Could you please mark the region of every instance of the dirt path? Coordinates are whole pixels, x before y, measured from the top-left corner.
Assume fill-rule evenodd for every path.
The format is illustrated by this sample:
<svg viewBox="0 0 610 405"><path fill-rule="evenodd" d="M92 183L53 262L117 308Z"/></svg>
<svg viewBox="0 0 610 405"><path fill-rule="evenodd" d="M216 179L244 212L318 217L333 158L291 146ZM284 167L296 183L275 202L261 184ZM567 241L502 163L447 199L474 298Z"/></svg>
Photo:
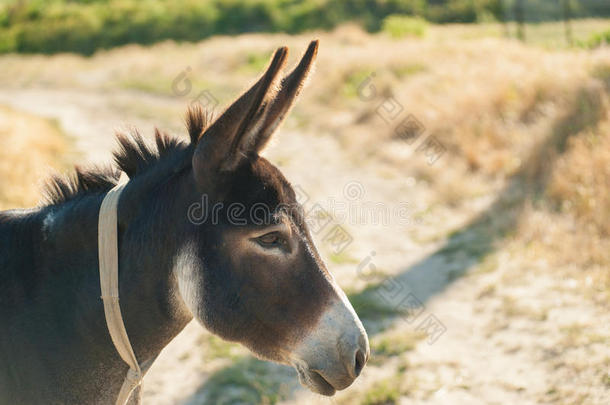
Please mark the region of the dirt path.
<svg viewBox="0 0 610 405"><path fill-rule="evenodd" d="M476 249L485 237L476 229L463 233L465 243L447 244L445 237L451 231L467 226L468 221L491 206L494 195L482 196L458 208L429 207L428 186L400 168L382 176L371 162L353 162L330 134L309 135L285 130L267 154L308 197L307 207L341 201L348 204L380 203L389 208L406 201L410 208L410 224L341 223L354 239L346 253L333 254L333 248L322 241L324 233L315 235L339 283L351 291L359 291L369 285L382 285L378 301L389 300L383 305L395 308L410 292L421 304L421 315L414 320L399 311L388 315L386 321L365 320L373 343L374 357L355 386L332 399L322 398L298 387L291 370L270 365L254 369L255 378L280 387L280 403L354 403L360 401L413 404L604 403L610 393L609 314L582 296L577 281L544 275L545 261L527 263L511 243L497 251L495 246ZM128 92L108 94L34 89L0 93L0 103L56 120L88 161L108 162L116 126L135 125L148 135L155 123L170 129L179 128L183 101ZM192 322L163 352L144 381L144 404L199 403L212 399L218 387L206 385L206 381L223 382L222 376L236 371L231 365L249 357L244 350L221 344ZM427 318L437 322L437 331L427 328L411 347L401 349ZM228 398L240 398L240 386L219 385ZM379 273L373 278L364 276L361 270L373 262ZM384 339L392 346L387 351L380 348ZM358 299L369 299L369 295L355 294ZM159 116L142 111L164 111Z"/></svg>
<svg viewBox="0 0 610 405"><path fill-rule="evenodd" d="M158 98L134 92L109 93L91 92L71 90L61 90L31 89L3 90L0 94L0 103L47 118L55 120L65 133L75 141L76 147L86 162L106 162L114 145L114 134L116 130L125 129L134 126L146 133L151 133L154 126L154 121L138 118L127 106L138 106L143 109L148 108L158 108L162 105L165 109L174 104L178 106L178 102L167 98Z"/></svg>

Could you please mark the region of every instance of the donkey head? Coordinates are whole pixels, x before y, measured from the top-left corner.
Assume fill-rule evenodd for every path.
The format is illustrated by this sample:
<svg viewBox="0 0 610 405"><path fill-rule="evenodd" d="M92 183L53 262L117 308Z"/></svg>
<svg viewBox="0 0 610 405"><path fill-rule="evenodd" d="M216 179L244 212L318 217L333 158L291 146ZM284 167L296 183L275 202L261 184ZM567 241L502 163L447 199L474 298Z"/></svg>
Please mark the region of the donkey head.
<svg viewBox="0 0 610 405"><path fill-rule="evenodd" d="M189 227L190 242L179 256L175 272L180 296L195 318L212 332L227 340L240 342L261 358L294 366L298 372L301 383L318 393L329 395L350 385L359 374L369 356L368 338L361 323L344 293L337 285L316 250L291 186L277 168L259 154L292 105L310 71L317 52L318 42L314 41L309 46L301 61L291 73L280 80L279 75L286 61L287 48L278 48L265 74L211 125L204 130L202 110L191 110L188 120L189 132L200 131L192 159L192 182L199 196L204 196L206 221Z"/></svg>

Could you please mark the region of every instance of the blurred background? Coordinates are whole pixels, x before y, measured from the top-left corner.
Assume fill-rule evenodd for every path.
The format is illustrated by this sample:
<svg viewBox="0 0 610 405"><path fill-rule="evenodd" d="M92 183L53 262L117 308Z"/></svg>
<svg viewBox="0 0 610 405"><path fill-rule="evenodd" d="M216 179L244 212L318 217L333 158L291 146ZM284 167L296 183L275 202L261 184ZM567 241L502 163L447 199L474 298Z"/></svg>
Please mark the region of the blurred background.
<svg viewBox="0 0 610 405"><path fill-rule="evenodd" d="M156 1L116 0L2 0L0 10L0 209L37 205L41 183L53 171L66 172L75 164L109 162L116 129L136 127L150 136L155 126L186 139L183 116L188 103L197 102L218 113L263 71L274 49L287 44L293 64L313 38L322 40L315 74L266 155L291 179L310 218L312 231L329 268L349 295L371 338L372 359L353 386L329 400L300 387L293 369L256 360L243 347L222 341L193 323L168 346L144 380L144 404L534 404L608 404L610 395L610 2L606 0L304 0Z"/></svg>

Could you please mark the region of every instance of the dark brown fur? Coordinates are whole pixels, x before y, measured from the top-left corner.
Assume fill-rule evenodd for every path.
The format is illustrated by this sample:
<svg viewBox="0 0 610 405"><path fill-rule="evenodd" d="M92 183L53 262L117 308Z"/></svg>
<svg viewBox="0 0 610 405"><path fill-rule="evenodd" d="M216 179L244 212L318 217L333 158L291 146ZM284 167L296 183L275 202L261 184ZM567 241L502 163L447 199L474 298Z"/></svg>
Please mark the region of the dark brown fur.
<svg viewBox="0 0 610 405"><path fill-rule="evenodd" d="M315 249L300 210L280 211L280 207L298 207L292 187L277 168L258 154L289 109L305 79L317 48L317 42L311 44L302 62L283 83L289 88L276 91L286 55L284 47L277 51L265 75L209 126L209 116L199 107L190 108L185 119L191 142L184 142L157 131L151 146L135 131L131 136L119 135L114 167L79 169L72 176L51 179L45 192L50 203L36 209L0 212L0 328L4 331L0 336L0 404L61 403L114 403L128 367L119 357L108 334L100 295L97 229L99 209L107 191L115 185L121 170L131 178L121 195L118 208L119 294L126 329L139 362L151 361L194 317L211 331L228 340L240 342L261 357L283 363L292 362L291 353L312 330L328 308L341 301L326 268ZM348 385L359 372L363 361L354 363L354 350L369 352L365 337L353 322L342 335L350 338L328 344L334 356L338 342L346 348L341 358L324 365L309 364L317 392L328 394ZM215 207L201 203L203 197L222 205L217 219L195 223L189 215L196 203L207 216ZM247 211L258 204L265 206L266 221L258 224ZM231 204L238 204L245 209L236 217L230 218ZM277 242L265 242L267 236L277 236Z"/></svg>
<svg viewBox="0 0 610 405"><path fill-rule="evenodd" d="M190 138L190 145L180 139L172 137L155 128L154 144L147 143L137 130L129 135L121 133L117 134L118 149L114 152L114 160L117 167L76 167L74 173L63 176L56 175L51 177L45 185L43 192L47 205L60 204L88 192L96 193L108 191L115 186L122 171L132 178L151 168L167 155L187 149L191 145L196 145L209 123L212 117L211 113L206 111L199 105L193 105L188 108L185 121Z"/></svg>

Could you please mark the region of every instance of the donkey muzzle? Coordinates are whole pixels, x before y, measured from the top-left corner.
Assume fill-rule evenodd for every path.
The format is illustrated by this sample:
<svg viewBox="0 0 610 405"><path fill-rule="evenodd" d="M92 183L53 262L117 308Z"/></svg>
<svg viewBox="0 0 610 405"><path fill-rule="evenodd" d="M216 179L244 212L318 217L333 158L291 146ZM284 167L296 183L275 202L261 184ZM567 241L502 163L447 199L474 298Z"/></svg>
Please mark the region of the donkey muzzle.
<svg viewBox="0 0 610 405"><path fill-rule="evenodd" d="M369 357L370 353L368 338L362 324L345 295L341 293L342 297L329 307L321 317L316 326L305 338L294 353L293 364L298 373L301 384L320 394L332 396L337 390L344 389L351 385L360 374Z"/></svg>

